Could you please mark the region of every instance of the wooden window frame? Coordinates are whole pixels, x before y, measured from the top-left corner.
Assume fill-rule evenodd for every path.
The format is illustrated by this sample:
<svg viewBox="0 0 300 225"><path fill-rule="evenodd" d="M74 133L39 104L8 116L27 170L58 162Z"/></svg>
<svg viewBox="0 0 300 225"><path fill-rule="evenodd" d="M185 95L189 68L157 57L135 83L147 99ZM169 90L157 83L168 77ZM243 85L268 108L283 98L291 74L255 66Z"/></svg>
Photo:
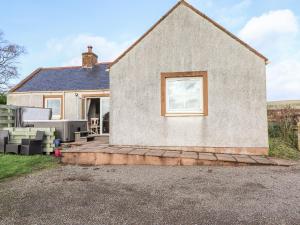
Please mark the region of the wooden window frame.
<svg viewBox="0 0 300 225"><path fill-rule="evenodd" d="M189 71L187 72L173 72L161 73L161 116L168 117L168 116L172 117L189 116L208 116L208 75L207 71ZM167 100L166 91L166 79L171 78L183 78L187 77L202 77L203 79L203 113L167 113L166 110L166 98Z"/></svg>
<svg viewBox="0 0 300 225"><path fill-rule="evenodd" d="M64 110L63 111L64 107L63 95L44 95L43 98L43 108L46 108L46 99L60 99L61 103L61 114L60 119L56 119L58 120L62 120L64 117L64 112L63 114Z"/></svg>
<svg viewBox="0 0 300 225"><path fill-rule="evenodd" d="M110 94L108 93L103 93L99 94L83 94L82 96L83 100L85 98L97 98L106 97L110 97Z"/></svg>

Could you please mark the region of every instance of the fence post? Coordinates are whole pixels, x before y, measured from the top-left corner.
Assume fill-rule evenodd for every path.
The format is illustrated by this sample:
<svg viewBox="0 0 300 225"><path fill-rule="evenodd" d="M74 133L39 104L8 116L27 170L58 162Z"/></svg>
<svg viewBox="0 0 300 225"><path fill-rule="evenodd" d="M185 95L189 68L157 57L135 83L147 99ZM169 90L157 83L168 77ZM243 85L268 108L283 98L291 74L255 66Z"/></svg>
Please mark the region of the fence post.
<svg viewBox="0 0 300 225"><path fill-rule="evenodd" d="M300 152L300 123L299 121L297 129L298 139L298 149Z"/></svg>

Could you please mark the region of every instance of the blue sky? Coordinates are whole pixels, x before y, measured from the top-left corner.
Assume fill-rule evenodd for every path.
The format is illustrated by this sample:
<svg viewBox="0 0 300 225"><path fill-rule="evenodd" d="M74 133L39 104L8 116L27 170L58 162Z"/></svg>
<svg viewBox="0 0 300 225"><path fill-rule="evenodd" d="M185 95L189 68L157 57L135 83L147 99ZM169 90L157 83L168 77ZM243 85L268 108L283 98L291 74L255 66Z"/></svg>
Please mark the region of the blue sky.
<svg viewBox="0 0 300 225"><path fill-rule="evenodd" d="M54 0L48 1L26 0L12 0L6 1L0 0L1 9L0 20L0 28L5 34L6 39L26 47L28 53L20 59L20 74L22 79L38 67L74 65L79 65L81 54L89 44L94 45L94 50L99 56L101 61L111 61L138 38L178 1L174 0L153 0L149 1L131 0ZM300 99L300 25L299 21L300 11L300 0L189 0L188 2L238 36L269 58L271 62L267 68L267 80L268 100L295 99Z"/></svg>

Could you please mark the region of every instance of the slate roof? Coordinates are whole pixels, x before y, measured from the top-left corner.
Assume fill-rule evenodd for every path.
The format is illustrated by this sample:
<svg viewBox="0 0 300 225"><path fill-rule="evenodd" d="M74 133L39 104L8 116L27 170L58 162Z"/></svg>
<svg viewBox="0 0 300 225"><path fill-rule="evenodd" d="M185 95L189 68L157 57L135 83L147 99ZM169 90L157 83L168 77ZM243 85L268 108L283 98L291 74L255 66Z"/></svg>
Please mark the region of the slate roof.
<svg viewBox="0 0 300 225"><path fill-rule="evenodd" d="M10 91L14 92L49 91L59 91L82 90L88 90L109 89L109 74L108 70L110 63L103 63L95 65L93 68L73 67L44 68L36 70L13 89Z"/></svg>

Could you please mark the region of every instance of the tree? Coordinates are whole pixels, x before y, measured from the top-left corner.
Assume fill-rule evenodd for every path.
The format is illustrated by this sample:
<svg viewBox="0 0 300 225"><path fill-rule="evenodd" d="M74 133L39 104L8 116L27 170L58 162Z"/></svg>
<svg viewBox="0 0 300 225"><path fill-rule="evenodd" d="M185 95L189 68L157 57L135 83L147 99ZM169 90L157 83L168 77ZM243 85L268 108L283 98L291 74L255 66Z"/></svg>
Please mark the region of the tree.
<svg viewBox="0 0 300 225"><path fill-rule="evenodd" d="M6 91L9 87L10 81L13 79L17 78L19 74L18 75L17 64L18 64L17 60L19 56L26 52L24 47L23 47L9 42L3 38L4 34L0 30L0 92L2 93Z"/></svg>
<svg viewBox="0 0 300 225"><path fill-rule="evenodd" d="M6 96L4 93L1 93L0 96L0 105L6 105L7 101L7 97Z"/></svg>

